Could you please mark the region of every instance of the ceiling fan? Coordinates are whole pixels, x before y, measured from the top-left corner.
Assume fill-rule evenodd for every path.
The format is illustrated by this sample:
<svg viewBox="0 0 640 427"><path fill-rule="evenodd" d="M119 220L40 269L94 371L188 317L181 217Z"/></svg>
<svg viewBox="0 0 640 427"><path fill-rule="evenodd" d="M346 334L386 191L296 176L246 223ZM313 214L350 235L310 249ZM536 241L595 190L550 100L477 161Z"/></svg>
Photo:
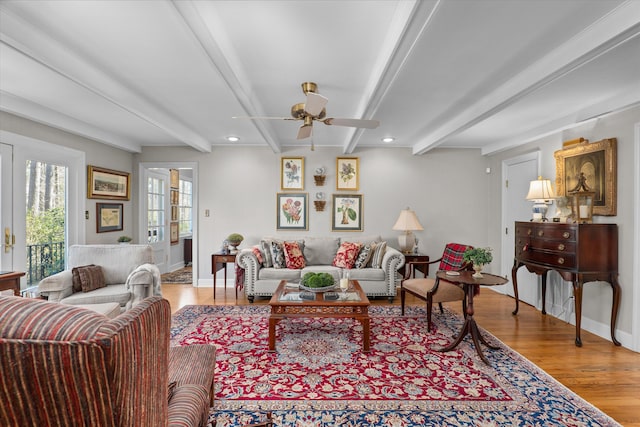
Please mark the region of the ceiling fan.
<svg viewBox="0 0 640 427"><path fill-rule="evenodd" d="M289 120L300 120L304 121L298 131L297 138L298 140L310 137L312 133L313 122L318 121L328 125L344 126L361 128L374 129L379 126L379 121L374 120L336 118L326 117L326 111L325 106L329 99L317 93L317 84L312 82L306 82L301 84L303 92L306 96L306 102L294 104L291 108L291 117L244 117L255 120L264 119ZM242 117L233 117L237 119Z"/></svg>

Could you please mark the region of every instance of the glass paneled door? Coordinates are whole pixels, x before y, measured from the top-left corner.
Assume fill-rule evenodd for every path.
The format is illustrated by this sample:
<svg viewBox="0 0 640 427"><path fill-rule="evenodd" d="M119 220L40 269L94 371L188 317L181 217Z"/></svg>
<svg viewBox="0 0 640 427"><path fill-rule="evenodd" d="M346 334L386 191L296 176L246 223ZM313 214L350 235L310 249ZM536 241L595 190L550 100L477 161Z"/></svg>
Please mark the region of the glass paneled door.
<svg viewBox="0 0 640 427"><path fill-rule="evenodd" d="M13 271L13 246L15 238L13 220L13 186L12 182L13 148L11 145L0 143L0 224L2 233L2 237L0 247L0 271Z"/></svg>
<svg viewBox="0 0 640 427"><path fill-rule="evenodd" d="M168 176L158 171L147 170L147 196L146 200L147 222L146 226L148 243L153 247L154 255L154 261L162 274L168 271L167 263L169 250L168 218L167 213L168 201L167 203Z"/></svg>

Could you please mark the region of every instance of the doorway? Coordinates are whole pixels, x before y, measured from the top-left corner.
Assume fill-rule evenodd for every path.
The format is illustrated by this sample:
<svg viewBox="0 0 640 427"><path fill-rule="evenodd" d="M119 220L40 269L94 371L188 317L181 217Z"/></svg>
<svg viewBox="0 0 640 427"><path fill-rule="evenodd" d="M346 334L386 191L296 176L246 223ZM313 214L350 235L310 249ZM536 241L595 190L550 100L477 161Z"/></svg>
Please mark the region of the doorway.
<svg viewBox="0 0 640 427"><path fill-rule="evenodd" d="M528 221L531 217L531 204L525 200L525 196L528 192L530 181L535 180L539 172L540 152L537 151L505 160L502 165L503 187L502 195L503 205L503 223L502 228L504 232L502 240L502 275L510 277L513 264L515 239L515 221ZM529 272L524 268L520 268L517 273L519 297L521 301L539 308L541 304L540 286L538 284L538 276ZM514 297L512 283L500 287L500 291Z"/></svg>
<svg viewBox="0 0 640 427"><path fill-rule="evenodd" d="M140 179L139 186L139 210L138 214L140 235L139 236L140 242L148 239L148 226L149 220L147 208L149 197L149 190L147 177L153 174L160 174L165 177L166 182L165 189L165 211L166 243L163 262L165 266L160 272L164 273L185 265L183 257L185 252L184 248L186 244L190 244L190 250L192 269L192 286L198 286L198 222L197 218L198 202L197 162L141 162L138 167ZM179 185L178 201L172 200L173 195L169 185L169 169L177 169L180 176L189 181L190 185L183 187ZM171 222L177 226L178 236L178 242L171 245ZM182 198L186 193L190 194L191 204L183 203ZM183 218L187 210L190 215L190 226L187 226ZM172 220L172 207L177 208L178 220ZM189 233L185 228L190 228ZM158 263L158 259L154 260Z"/></svg>

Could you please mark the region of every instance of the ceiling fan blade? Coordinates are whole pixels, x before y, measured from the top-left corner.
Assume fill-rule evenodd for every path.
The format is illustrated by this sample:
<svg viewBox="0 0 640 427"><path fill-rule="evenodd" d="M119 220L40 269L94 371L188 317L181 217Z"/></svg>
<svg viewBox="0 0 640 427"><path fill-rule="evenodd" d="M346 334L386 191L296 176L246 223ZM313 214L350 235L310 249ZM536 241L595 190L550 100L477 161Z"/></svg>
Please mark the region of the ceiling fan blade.
<svg viewBox="0 0 640 427"><path fill-rule="evenodd" d="M305 139L311 136L312 130L312 125L305 124L300 127L298 132L297 137L298 140L303 139Z"/></svg>
<svg viewBox="0 0 640 427"><path fill-rule="evenodd" d="M354 127L372 129L378 128L379 124L378 120L350 119L338 118L328 118L322 121L327 125L332 125Z"/></svg>
<svg viewBox="0 0 640 427"><path fill-rule="evenodd" d="M313 92L308 92L305 105L305 111L310 115L315 117L320 115L325 106L328 102L328 98Z"/></svg>
<svg viewBox="0 0 640 427"><path fill-rule="evenodd" d="M292 117L279 117L259 116L233 116L232 119L240 119L261 120L300 120Z"/></svg>

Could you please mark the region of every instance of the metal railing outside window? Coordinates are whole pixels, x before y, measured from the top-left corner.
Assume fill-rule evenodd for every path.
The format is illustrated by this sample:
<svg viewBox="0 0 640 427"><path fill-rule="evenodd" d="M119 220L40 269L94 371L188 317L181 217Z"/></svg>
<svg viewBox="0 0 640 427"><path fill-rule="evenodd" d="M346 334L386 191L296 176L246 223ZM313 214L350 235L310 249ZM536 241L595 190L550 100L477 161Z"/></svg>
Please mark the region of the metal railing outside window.
<svg viewBox="0 0 640 427"><path fill-rule="evenodd" d="M27 282L30 286L36 284L44 278L64 270L65 266L65 248L64 241L60 242L52 242L27 246Z"/></svg>

